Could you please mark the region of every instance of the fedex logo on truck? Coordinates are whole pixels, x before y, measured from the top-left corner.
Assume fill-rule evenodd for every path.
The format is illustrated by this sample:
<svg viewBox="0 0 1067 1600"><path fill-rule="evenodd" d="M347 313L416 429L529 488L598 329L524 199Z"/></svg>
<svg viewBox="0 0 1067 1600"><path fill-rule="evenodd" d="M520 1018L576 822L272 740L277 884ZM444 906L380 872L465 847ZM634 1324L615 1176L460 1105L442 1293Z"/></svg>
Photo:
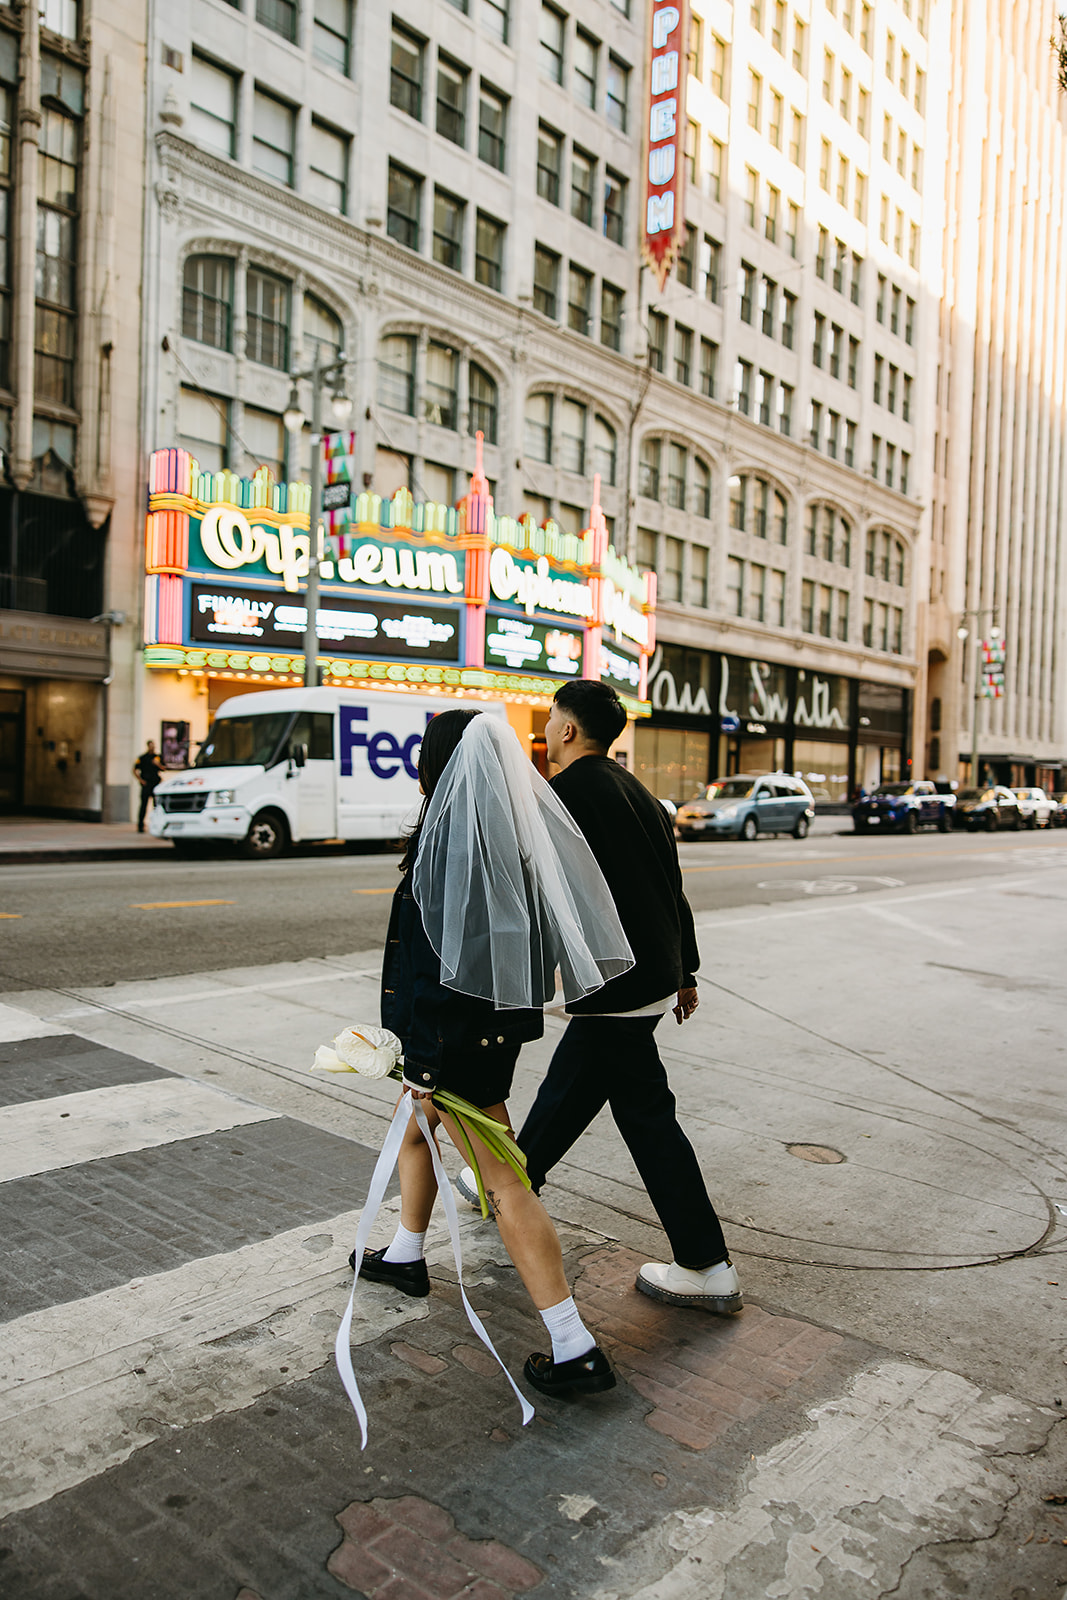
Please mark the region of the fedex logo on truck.
<svg viewBox="0 0 1067 1600"><path fill-rule="evenodd" d="M361 726L369 721L368 707L342 706L339 712L340 776L353 777L353 753L359 749L366 749L368 767L373 775L381 779L390 779L403 769L412 780L418 779L417 761L424 730L413 733L403 740L386 730L371 734ZM426 714L426 726L437 713L430 712Z"/></svg>

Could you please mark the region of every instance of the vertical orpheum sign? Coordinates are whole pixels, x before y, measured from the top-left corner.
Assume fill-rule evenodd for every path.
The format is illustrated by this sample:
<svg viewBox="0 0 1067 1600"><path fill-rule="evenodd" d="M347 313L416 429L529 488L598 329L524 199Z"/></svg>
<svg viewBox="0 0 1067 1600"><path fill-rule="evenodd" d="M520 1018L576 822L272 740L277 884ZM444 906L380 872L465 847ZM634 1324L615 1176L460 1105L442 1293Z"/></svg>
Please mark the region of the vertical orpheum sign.
<svg viewBox="0 0 1067 1600"><path fill-rule="evenodd" d="M687 71L686 0L652 0L643 253L662 290L685 232L684 199L685 84Z"/></svg>

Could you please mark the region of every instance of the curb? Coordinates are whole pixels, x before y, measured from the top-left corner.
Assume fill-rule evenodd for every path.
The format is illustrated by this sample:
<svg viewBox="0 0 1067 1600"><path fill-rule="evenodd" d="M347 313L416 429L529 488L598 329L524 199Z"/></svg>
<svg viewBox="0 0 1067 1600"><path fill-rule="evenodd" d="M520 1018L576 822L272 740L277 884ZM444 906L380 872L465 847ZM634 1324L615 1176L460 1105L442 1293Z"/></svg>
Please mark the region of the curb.
<svg viewBox="0 0 1067 1600"><path fill-rule="evenodd" d="M0 850L0 871L6 865L96 861L102 862L132 859L156 859L171 852L167 844L158 847L102 846L97 848L85 847L45 847L7 850Z"/></svg>

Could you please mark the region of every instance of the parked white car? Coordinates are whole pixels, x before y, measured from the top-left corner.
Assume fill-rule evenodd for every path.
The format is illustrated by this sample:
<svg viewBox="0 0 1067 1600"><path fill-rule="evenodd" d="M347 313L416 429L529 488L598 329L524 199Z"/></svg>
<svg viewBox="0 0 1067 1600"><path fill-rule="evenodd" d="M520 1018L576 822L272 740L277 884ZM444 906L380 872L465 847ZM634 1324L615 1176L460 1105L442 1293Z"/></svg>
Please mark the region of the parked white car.
<svg viewBox="0 0 1067 1600"><path fill-rule="evenodd" d="M1020 815L1023 826L1032 829L1036 827L1049 827L1052 823L1056 805L1041 787L1018 787L1013 791L1019 802Z"/></svg>

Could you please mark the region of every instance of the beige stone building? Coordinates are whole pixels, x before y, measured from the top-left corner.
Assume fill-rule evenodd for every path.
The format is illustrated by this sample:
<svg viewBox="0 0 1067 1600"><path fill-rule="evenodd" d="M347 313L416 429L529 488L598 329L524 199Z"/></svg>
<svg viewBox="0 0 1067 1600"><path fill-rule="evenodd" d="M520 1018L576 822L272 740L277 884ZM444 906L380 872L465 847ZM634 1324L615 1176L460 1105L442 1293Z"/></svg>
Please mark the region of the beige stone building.
<svg viewBox="0 0 1067 1600"><path fill-rule="evenodd" d="M26 809L92 818L129 815L129 771L138 729L134 713L142 580L139 441L140 251L144 162L144 82L146 7L135 0L37 0L0 9L0 450L0 811Z"/></svg>
<svg viewBox="0 0 1067 1600"><path fill-rule="evenodd" d="M945 192L944 284L937 352L932 534L926 647L929 658L927 760L930 770L971 782L976 731L979 774L1012 783L1044 783L1059 791L1067 782L1067 662L1064 649L1067 383L1067 102L1058 89L1050 42L1057 28L1052 0L1024 6L993 0L959 0L948 9L944 59L951 64ZM975 700L978 645L999 627L1006 658L1003 697Z"/></svg>

